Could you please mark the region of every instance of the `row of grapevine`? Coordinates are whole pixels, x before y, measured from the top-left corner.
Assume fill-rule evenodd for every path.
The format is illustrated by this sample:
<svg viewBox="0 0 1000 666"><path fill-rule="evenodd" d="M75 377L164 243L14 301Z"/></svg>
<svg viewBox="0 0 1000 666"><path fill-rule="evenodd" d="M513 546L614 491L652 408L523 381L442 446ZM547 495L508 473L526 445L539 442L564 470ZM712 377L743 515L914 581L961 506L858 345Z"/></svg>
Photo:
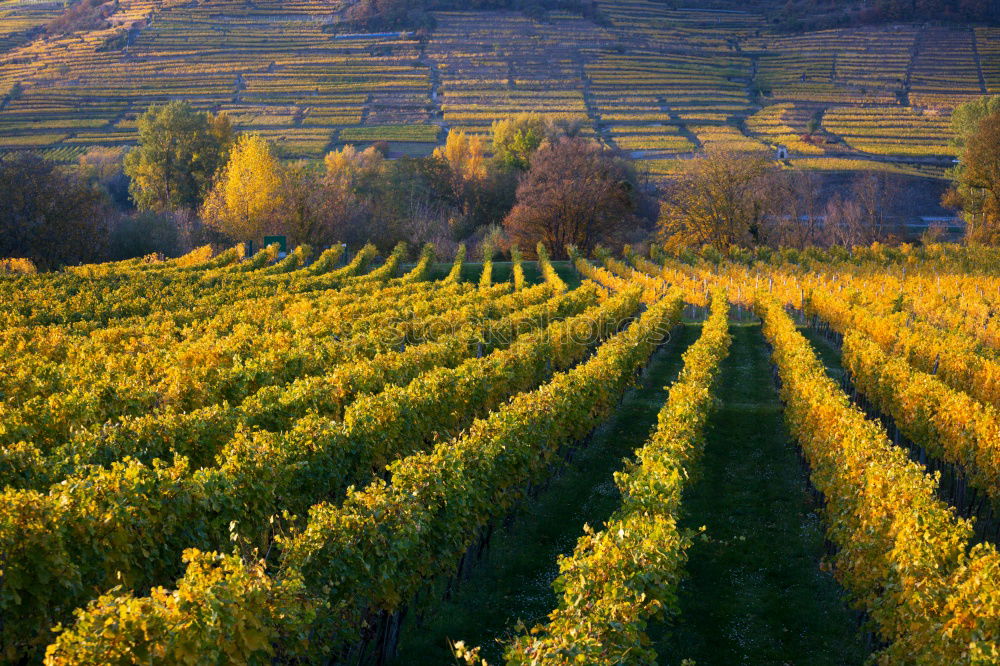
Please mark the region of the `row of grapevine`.
<svg viewBox="0 0 1000 666"><path fill-rule="evenodd" d="M892 275L883 271L877 274L861 276L838 274L831 276L840 283L854 288L864 300L864 305L878 308L878 314L886 315L897 309L901 308L943 330L960 331L992 349L1000 349L1000 322L995 321L992 313L1000 303L1000 284L987 278L964 275Z"/></svg>
<svg viewBox="0 0 1000 666"><path fill-rule="evenodd" d="M562 291L566 291L567 285L557 273L551 262L549 255L544 243L539 242L536 248L536 252L538 259L538 264L545 282L551 285L556 289Z"/></svg>
<svg viewBox="0 0 1000 666"><path fill-rule="evenodd" d="M109 354L138 338L163 346L165 350L128 349L129 352L166 353L207 336L218 338L244 331L259 331L264 334L300 327L337 326L332 330L339 335L345 335L360 317L383 313L386 308L403 310L410 301L424 300L446 294L460 295L473 293L466 287L429 282L411 286L377 287L347 292L333 290L300 296L278 296L243 301L243 308L237 308L235 303L220 307L209 317L179 321L169 321L153 318L136 319L77 335L55 327L40 327L31 335L12 330L3 338L3 349L30 356L39 363L55 364L54 372L66 373L66 369L57 367L62 363L80 363L94 355ZM59 390L60 385L45 386L44 391ZM334 320L328 312L339 314L344 321Z"/></svg>
<svg viewBox="0 0 1000 666"><path fill-rule="evenodd" d="M605 268L615 275L633 284L641 285L644 289L647 299L654 299L659 297L669 289L668 285L661 279L636 270L624 262L615 258L609 254L600 260Z"/></svg>
<svg viewBox="0 0 1000 666"><path fill-rule="evenodd" d="M811 482L827 499L824 514L828 538L838 549L833 559L835 575L858 607L865 609L885 647L875 656L880 663L995 663L1000 657L1000 594L996 587L1000 570L1000 556L991 544L972 545L972 524L955 516L954 510L937 498L937 485L922 466L909 460L905 452L891 443L879 425L866 419L829 377L809 345L775 299L761 295L756 307L764 322L765 337L772 346L789 428L800 444L811 469Z"/></svg>
<svg viewBox="0 0 1000 666"><path fill-rule="evenodd" d="M690 536L677 527L684 487L697 468L704 443L704 427L713 403L712 389L730 342L728 330L729 303L723 291L712 294L712 310L700 337L684 354L684 367L658 416L658 423L645 446L636 452L636 460L614 476L624 500L599 533L588 528L571 555L559 559L560 574L553 585L561 604L550 615L548 623L534 628L510 647L505 658L509 664L656 664L656 656L645 633L647 622L653 618L663 620L677 612L677 586L682 575Z"/></svg>
<svg viewBox="0 0 1000 666"><path fill-rule="evenodd" d="M49 663L99 663L114 659L124 648L134 654L154 654L167 661L180 661L193 654L206 661L261 660L278 655L286 659L324 660L346 655L347 648L363 638L363 627L382 614L397 611L434 577L453 571L459 556L479 538L480 531L522 497L530 482L541 478L562 447L580 439L607 415L655 347L678 320L681 299L678 294L653 305L625 331L605 342L593 357L533 392L523 393L473 425L466 434L437 444L431 451L415 454L391 464L389 482L379 480L362 490L351 491L342 505L322 503L311 509L306 529L278 539L282 555L273 573L234 557L187 552L188 569L174 593L156 588L149 597L106 595L88 607L48 651Z"/></svg>
<svg viewBox="0 0 1000 666"><path fill-rule="evenodd" d="M269 322L268 310L277 314L290 304L304 302L334 302L341 307L346 306L359 295L386 286L374 283L342 286L335 292L319 289L296 293L270 291L252 298L241 286L227 285L228 295L212 304L195 305L196 284L183 287L191 292L191 306L183 309L155 308L150 312L106 320L90 320L58 324L7 326L0 334L0 344L5 351L20 354L37 353L49 358L60 358L76 347L100 342L105 339L111 342L147 335L153 330L160 334L159 344L171 344L198 334L200 328L224 330L226 322L263 325ZM150 305L149 293L143 292L135 303L122 294L116 295L115 306L127 309ZM155 294L177 288L177 281L169 280L160 285L149 286ZM286 286L309 282L309 278L296 278ZM403 285L389 285L397 290L403 290ZM44 303L44 297L40 296L36 300ZM241 310L240 304L251 307Z"/></svg>
<svg viewBox="0 0 1000 666"><path fill-rule="evenodd" d="M387 270L377 274L359 275L377 253L373 245L361 249L348 265L336 270L328 261L318 262L316 270L326 268L326 272L315 272L313 266L278 275L260 275L258 269L264 268L276 258L277 247L266 248L250 259L216 268L210 262L189 267L155 271L126 270L95 278L67 271L53 275L28 276L0 281L0 322L6 328L26 325L87 323L101 325L115 319L202 308L232 301L232 297L248 298L273 294L279 291L302 292L331 289L389 277L398 269L406 245L399 245L386 261Z"/></svg>
<svg viewBox="0 0 1000 666"><path fill-rule="evenodd" d="M33 262L29 259L21 258L5 258L0 260L0 275L8 274L13 275L27 275L37 273L37 268Z"/></svg>
<svg viewBox="0 0 1000 666"><path fill-rule="evenodd" d="M297 247L284 258L267 267L260 270L260 275L275 275L292 272L306 266L312 254L312 248L308 245L301 245Z"/></svg>
<svg viewBox="0 0 1000 666"><path fill-rule="evenodd" d="M60 362L102 353L132 342L137 338L168 349L203 336L220 336L234 329L256 328L262 331L290 326L289 315L301 317L311 308L337 308L353 318L378 310L380 297L415 297L418 293L438 290L445 286L439 283L422 282L410 285L385 285L378 283L335 290L317 291L300 294L278 294L256 298L241 298L239 294L233 294L231 302L180 314L165 312L152 315L117 320L104 326L58 325L19 327L0 332L0 349L9 354L30 355L40 363ZM361 296L369 296L374 303L359 302Z"/></svg>
<svg viewBox="0 0 1000 666"><path fill-rule="evenodd" d="M925 297L919 313L908 307L921 300L920 293L929 289L928 277L911 277L906 282L883 275L868 278L843 274L795 276L772 270L767 279L770 288L784 301L797 306L804 294L805 309L836 329L843 342L842 359L857 388L872 405L893 418L901 433L922 449L922 455L952 465L958 475L953 501L963 507L974 504L975 497L966 497L966 482L993 500L998 493L996 480L1000 469L994 443L999 430L993 404L979 402L971 394L987 395L995 364L989 351L952 327L941 328L937 309L946 307L941 302L934 309ZM890 285L888 289L877 289L879 280ZM939 320L935 325L918 317Z"/></svg>
<svg viewBox="0 0 1000 666"><path fill-rule="evenodd" d="M695 280L682 271L669 265L662 266L638 255L634 254L628 259L636 269L638 273L660 279L671 285L684 290L688 303L699 306L707 306L709 301L709 292L706 282Z"/></svg>
<svg viewBox="0 0 1000 666"><path fill-rule="evenodd" d="M456 283L460 281L462 267L466 256L466 248L464 244L460 244L458 248L451 269L443 281L447 283Z"/></svg>
<svg viewBox="0 0 1000 666"><path fill-rule="evenodd" d="M617 276L603 268L592 263L579 253L575 247L571 246L567 248L569 252L571 260L576 270L582 277L590 280L600 285L610 291L619 291L627 288L631 285L628 280Z"/></svg>
<svg viewBox="0 0 1000 666"><path fill-rule="evenodd" d="M983 277L948 275L925 276L919 275L894 275L883 272L859 275L838 271L813 275L803 275L798 278L807 290L823 290L848 296L852 305L864 307L879 316L888 316L898 312L906 312L910 318L952 333L967 347L995 354L1000 333L1000 328L993 319L992 313L1000 303L1000 284Z"/></svg>
<svg viewBox="0 0 1000 666"><path fill-rule="evenodd" d="M881 347L857 331L848 331L843 340L842 355L844 367L849 373L855 387L880 411L890 416L901 433L923 449L923 457L929 456L955 466L972 487L984 493L996 508L1000 508L1000 420L995 407L977 402L965 393L951 389L933 375L915 370L904 360L886 353ZM964 491L955 499L964 506Z"/></svg>
<svg viewBox="0 0 1000 666"><path fill-rule="evenodd" d="M196 339L178 349L125 354L115 353L112 347L107 354L47 367L53 384L40 391L38 379L31 384L36 394L23 398L13 393L14 402L0 405L0 442L8 444L23 440L33 442L44 450L66 439L70 430L152 410L187 411L225 400L240 400L264 386L285 383L301 376L321 373L333 364L419 340L449 325L449 319L440 319L443 311L468 305L484 306L482 295L459 284L430 292L365 306L371 313L351 318L351 308L307 309L266 336L253 327L216 338ZM26 369L17 376L31 374Z"/></svg>
<svg viewBox="0 0 1000 666"><path fill-rule="evenodd" d="M669 264L665 271L681 275L680 283L743 284L734 291L745 304L749 295L766 288L783 302L818 313L817 300L830 312L850 312L861 321L876 319L895 326L889 336L902 332L901 345L883 348L866 338L877 326L854 331L846 317L833 327L846 335L844 364L865 375L862 387L873 403L898 418L897 425L911 438L969 475L977 475L982 488L987 482L984 468L994 456L987 445L993 407L982 405L961 392L949 389L933 373L942 357L926 353L933 343L966 361L968 368L991 364L991 353L952 330L943 330L926 303L914 308L911 292L929 288L928 282L910 281L905 292L877 288L878 274L866 282L853 275L807 275L768 270L756 274L742 267L730 265L707 269L672 268ZM996 574L996 556L991 544L971 548L972 532L968 522L955 520L953 509L935 499L934 483L917 493L914 481L893 499L902 506L918 493L922 502L903 518L891 517L879 550L894 542L896 551L886 557L877 569L862 559L859 548L873 549L873 539L845 554L846 535L871 531L872 517L861 518L857 528L844 528L843 540L830 539L843 549L838 556L848 572L838 576L852 592L867 585L872 587L856 594L857 603L875 619L879 637L889 645L880 655L880 661L946 663L995 660L996 610L988 601L994 593L988 581ZM894 532L911 519L921 528L943 523L942 533L926 539L942 548L932 558L945 572L935 591L907 609L905 597L886 595L879 599L881 585L892 590L901 586L895 578L878 582L853 580L865 566L880 573L904 570L906 593L919 597L931 586L911 575L923 556L911 541L919 536ZM881 433L879 445L867 453L893 456L888 478L900 478L897 467L906 465L906 454L890 445ZM928 373L921 373L887 351L911 352L922 345ZM849 456L829 454L827 477L836 473L835 464L851 462ZM839 437L836 413L826 412L828 437ZM844 518L844 504L831 509L834 520ZM819 413L813 425L816 439L823 437ZM853 486L864 485L854 472L839 470L844 475L854 473ZM907 627L924 634L919 637L906 634ZM929 513L923 510L925 499L934 508ZM941 340L962 341L950 348ZM892 502L881 498L883 513ZM845 483L840 492L849 493L852 483ZM852 442L840 442L848 451ZM942 549L952 560L942 557Z"/></svg>
<svg viewBox="0 0 1000 666"><path fill-rule="evenodd" d="M369 357L364 355L337 365L325 373L300 377L289 383L265 386L239 403L222 402L187 412L159 412L129 417L95 427L74 429L67 441L44 453L34 446L23 442L0 451L0 484L40 490L90 464L106 465L129 456L147 463L156 458L171 459L175 454L187 457L195 468L209 464L221 446L243 428L263 428L274 431L290 428L295 420L310 412L331 419L342 419L346 407L359 395L375 393L392 384L405 384L431 368L453 366L474 354L504 348L520 335L562 317L577 314L594 301L594 289L584 289L550 300L547 287L541 286L497 298L499 289L485 291L483 300L441 315L449 317L449 329L438 327L423 340L401 350L390 349Z"/></svg>
<svg viewBox="0 0 1000 666"><path fill-rule="evenodd" d="M481 273L478 284L480 288L487 288L493 284L493 275L492 248L485 248L484 253L483 264Z"/></svg>
<svg viewBox="0 0 1000 666"><path fill-rule="evenodd" d="M217 549L226 547L234 520L241 535L257 546L270 541L271 517L281 512L302 513L318 498L338 495L351 483L364 482L388 462L432 444L437 435L467 427L474 417L502 404L511 394L531 388L550 374L579 360L600 337L613 329L637 307L635 293L562 322L557 322L481 359L471 359L452 370L442 368L420 376L409 384L358 398L344 411L344 420L332 422L313 410L281 433L239 430L218 453L216 467L194 471L184 457L169 465L146 466L127 458L104 469L86 470L56 486L46 495L31 491L5 491L4 502L20 516L37 518L20 524L6 523L0 531L0 551L18 554L38 550L36 558L15 556L6 580L12 596L7 606L18 620L4 625L5 644L45 635L60 613L86 601L92 590L107 589L119 582L139 589L176 577L180 550L191 545ZM38 581L54 570L61 570L63 579L80 583L66 588L38 590ZM585 291L564 302L583 305L594 298Z"/></svg>
<svg viewBox="0 0 1000 666"><path fill-rule="evenodd" d="M1000 408L1000 360L995 360L981 353L957 331L944 331L926 323L914 320L903 313L885 316L880 316L860 307L851 306L842 295L818 290L810 294L806 307L807 314L816 314L842 335L851 329L861 331L886 350L903 358L914 367L934 374L951 387L964 392L984 403Z"/></svg>
<svg viewBox="0 0 1000 666"><path fill-rule="evenodd" d="M756 290L766 289L783 302L820 318L840 335L856 329L877 342L886 352L899 355L917 369L935 375L953 389L965 392L982 403L1000 407L1000 359L973 336L956 329L944 329L920 318L905 308L910 302L898 292L876 292L870 283L861 283L866 289L858 289L848 275L794 275L777 269L755 274L740 266L690 270L668 265L667 271L678 276L676 282L689 285L698 280L728 288L734 301L749 305Z"/></svg>
<svg viewBox="0 0 1000 666"><path fill-rule="evenodd" d="M992 277L957 274L922 273L916 268L896 274L876 265L865 265L862 269L851 264L826 266L820 272L810 273L794 267L756 269L729 264L694 271L710 278L725 275L730 280L762 288L765 284L788 302L800 307L811 293L822 292L833 295L853 306L865 307L872 315L886 317L903 312L908 325L931 326L948 334L953 343L973 351L982 352L991 357L995 355L1000 332L992 313L1000 303L1000 281Z"/></svg>

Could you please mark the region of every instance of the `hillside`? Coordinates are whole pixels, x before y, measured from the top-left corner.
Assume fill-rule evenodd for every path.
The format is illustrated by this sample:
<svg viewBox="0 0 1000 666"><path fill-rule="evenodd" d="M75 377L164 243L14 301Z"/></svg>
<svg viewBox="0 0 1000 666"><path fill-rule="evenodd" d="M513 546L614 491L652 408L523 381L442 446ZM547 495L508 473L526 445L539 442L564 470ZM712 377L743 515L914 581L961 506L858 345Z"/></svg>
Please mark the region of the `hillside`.
<svg viewBox="0 0 1000 666"><path fill-rule="evenodd" d="M102 6L107 26L62 35L45 33L42 27L61 14L60 3L0 3L0 151L39 150L55 160L73 160L90 146L126 146L135 141L136 117L152 103L180 98L203 108L227 112L241 129L255 131L276 142L288 157L315 158L340 145L388 141L394 154L426 154L452 127L485 133L496 116L525 111L577 116L604 141L634 155L653 176L675 172L678 159L712 145L764 151L787 145L792 167L824 170L882 168L938 177L954 158L948 130L950 109L973 96L1000 91L1000 29L967 26L883 25L800 33L775 32L762 14L676 8L647 0L600 0L596 22L568 12L552 11L542 22L515 12L435 12L435 27L425 33L344 34L330 29L350 6L341 0L314 0L237 2L230 0L118 0Z"/></svg>

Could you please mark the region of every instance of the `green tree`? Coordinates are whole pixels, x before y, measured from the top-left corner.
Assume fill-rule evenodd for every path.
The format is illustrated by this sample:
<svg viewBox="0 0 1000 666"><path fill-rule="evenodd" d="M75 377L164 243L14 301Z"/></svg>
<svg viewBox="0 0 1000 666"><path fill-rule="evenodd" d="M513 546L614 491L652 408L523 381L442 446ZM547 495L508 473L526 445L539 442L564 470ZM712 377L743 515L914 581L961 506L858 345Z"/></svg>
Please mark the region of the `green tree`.
<svg viewBox="0 0 1000 666"><path fill-rule="evenodd" d="M550 135L550 124L538 113L527 113L496 121L492 125L494 159L505 167L524 171L529 168L531 157Z"/></svg>
<svg viewBox="0 0 1000 666"><path fill-rule="evenodd" d="M954 186L945 197L945 204L961 208L967 227L967 240L993 245L1000 244L1000 110L984 117L979 121L975 131L966 138L959 167L952 171Z"/></svg>
<svg viewBox="0 0 1000 666"><path fill-rule="evenodd" d="M502 168L525 172L529 167L532 155L547 141L554 141L562 137L574 138L578 137L582 128L580 119L570 116L546 116L536 113L523 113L492 122L494 164Z"/></svg>
<svg viewBox="0 0 1000 666"><path fill-rule="evenodd" d="M193 110L187 103L177 101L161 106L152 106L138 119L139 143L125 158L125 172L131 180L130 193L139 209L163 212L181 209L196 209L211 186L215 174L226 161L233 137L232 128L227 118Z"/></svg>
<svg viewBox="0 0 1000 666"><path fill-rule="evenodd" d="M987 116L1000 112L1000 95L980 97L962 104L955 108L951 120L951 124L954 135L952 142L959 147L964 146L968 138L977 132L980 122Z"/></svg>

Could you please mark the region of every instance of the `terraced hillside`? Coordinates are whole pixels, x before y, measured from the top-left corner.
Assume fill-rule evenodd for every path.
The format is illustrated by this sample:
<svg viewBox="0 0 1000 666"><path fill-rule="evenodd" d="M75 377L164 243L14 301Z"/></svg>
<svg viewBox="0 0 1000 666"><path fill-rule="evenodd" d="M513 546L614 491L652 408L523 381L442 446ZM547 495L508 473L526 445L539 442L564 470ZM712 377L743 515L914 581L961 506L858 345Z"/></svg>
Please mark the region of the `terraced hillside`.
<svg viewBox="0 0 1000 666"><path fill-rule="evenodd" d="M38 150L56 160L73 160L90 146L126 147L135 141L136 119L150 104L170 99L187 99L198 107L227 112L241 129L253 130L276 142L288 157L317 158L338 145L388 141L394 154L427 154L454 127L487 134L495 117L526 110L581 119L589 132L639 158L651 174L670 174L682 158L711 145L770 151L780 144L790 149L790 165L805 168L881 167L939 176L953 156L947 128L951 108L971 97L997 91L1000 84L1000 32L993 28L896 25L773 35L762 17L750 13L671 9L651 0L600 0L600 22L553 10L543 22L510 12L441 12L430 33L346 34L332 29L345 9L344 0L255 1L231 0L117 0L106 27L61 35L48 34L41 28L63 10L54 3L0 3L0 151Z"/></svg>

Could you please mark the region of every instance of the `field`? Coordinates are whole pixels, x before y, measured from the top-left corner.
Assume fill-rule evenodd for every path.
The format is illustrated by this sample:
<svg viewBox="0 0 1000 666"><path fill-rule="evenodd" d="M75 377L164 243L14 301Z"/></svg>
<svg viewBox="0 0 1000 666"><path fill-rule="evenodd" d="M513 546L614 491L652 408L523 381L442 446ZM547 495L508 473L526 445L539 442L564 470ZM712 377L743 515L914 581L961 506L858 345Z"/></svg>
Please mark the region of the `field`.
<svg viewBox="0 0 1000 666"><path fill-rule="evenodd" d="M635 254L494 264L436 257L429 246L410 262L404 245L380 259L371 245L348 253L339 245L313 258L305 246L280 259L275 245L247 258L241 246L214 256L208 247L174 260L143 259L70 268L58 273L1 274L0 472L5 510L0 525L0 649L6 660L49 663L449 663L453 649L512 664L725 663L990 663L1000 650L998 470L1000 328L995 319L1000 253L949 245L876 246L846 250L646 258Z"/></svg>
<svg viewBox="0 0 1000 666"><path fill-rule="evenodd" d="M676 170L665 166L712 145L766 152L785 145L793 158L827 159L832 170L858 161L868 168L947 167L953 158L948 125L951 108L978 95L1000 92L1000 32L992 28L894 25L793 34L771 33L763 17L750 13L679 9L646 0L600 0L600 23L566 12L551 12L543 22L512 12L439 12L430 33L344 34L331 29L345 8L344 0L298 0L293 3L231 1L120 0L108 28L46 36L41 28L62 10L56 3L0 3L0 152L33 150L59 161L73 161L90 146L131 146L136 140L136 118L151 104L177 98L231 116L239 129L259 132L275 142L286 157L315 159L342 145L387 141L393 154L427 155L454 128L488 136L491 122L500 116L527 111L578 118L590 135L643 161L642 169L657 176Z"/></svg>

